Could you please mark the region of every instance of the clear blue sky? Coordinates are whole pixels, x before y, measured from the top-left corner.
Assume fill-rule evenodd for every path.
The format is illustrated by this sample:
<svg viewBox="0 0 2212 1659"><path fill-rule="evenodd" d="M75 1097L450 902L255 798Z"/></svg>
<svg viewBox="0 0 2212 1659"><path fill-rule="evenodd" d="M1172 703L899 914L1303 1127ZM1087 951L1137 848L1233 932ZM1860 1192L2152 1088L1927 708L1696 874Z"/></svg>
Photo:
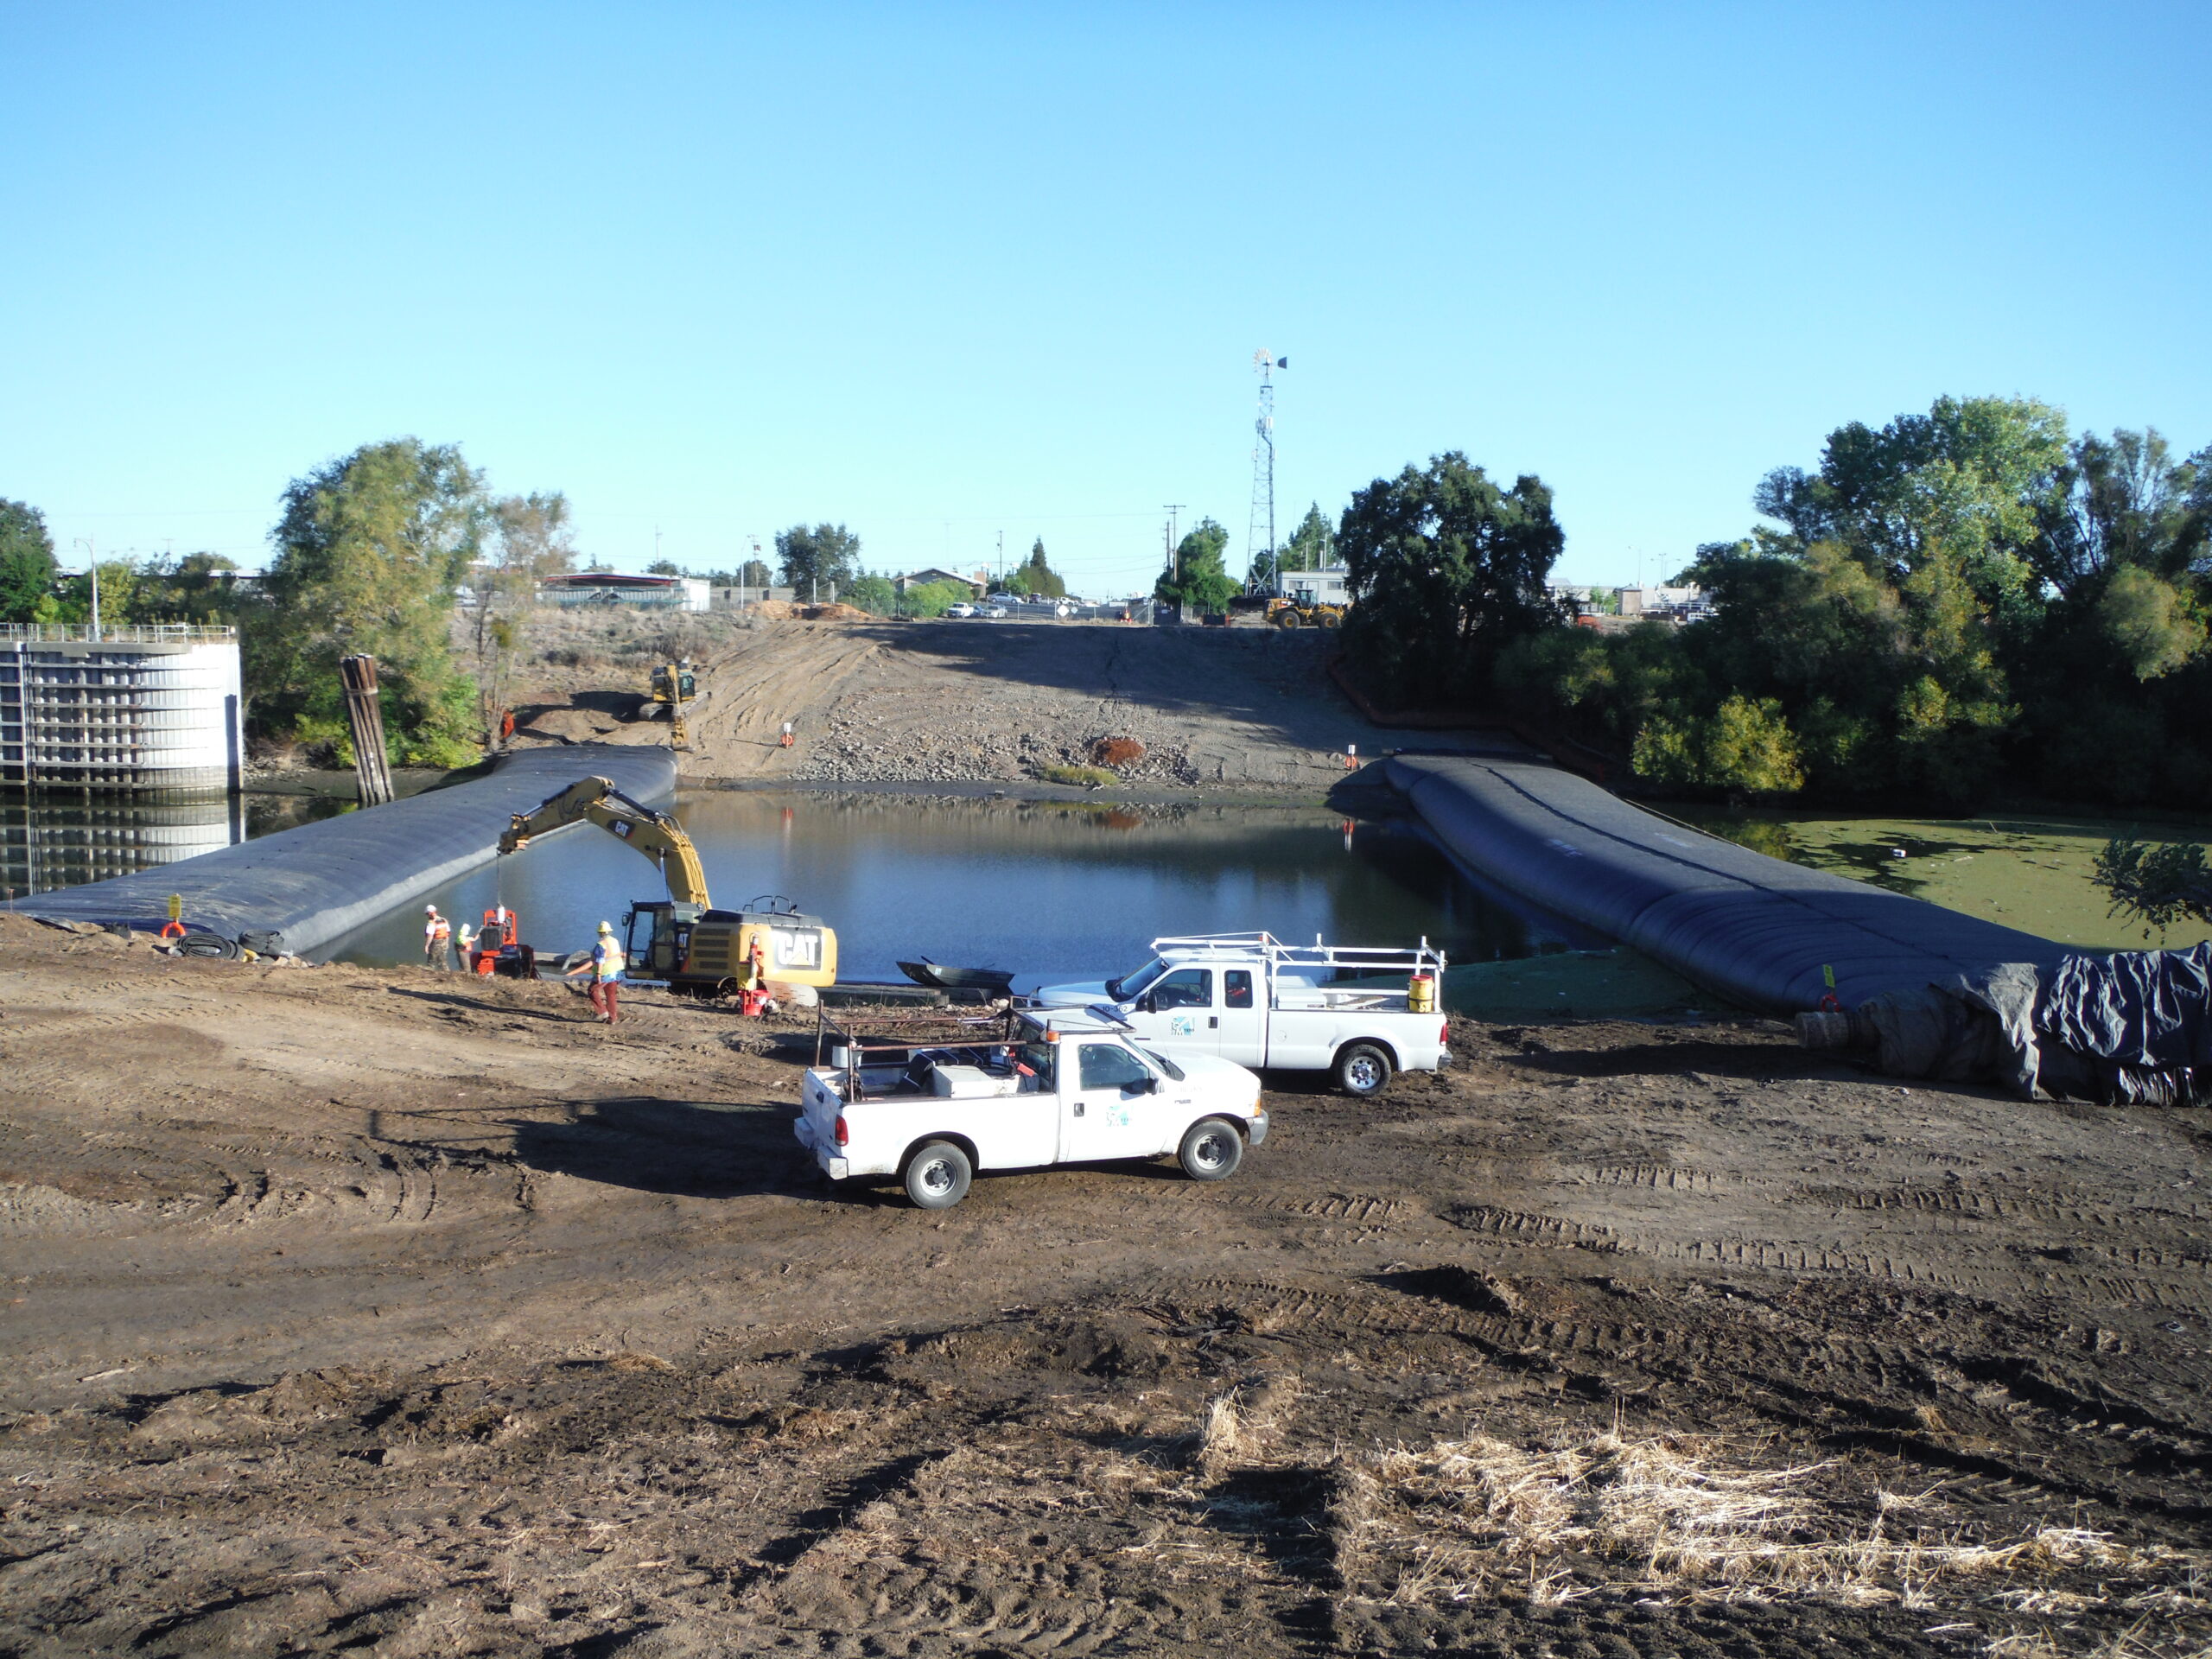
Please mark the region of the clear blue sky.
<svg viewBox="0 0 2212 1659"><path fill-rule="evenodd" d="M1230 526L1233 569L1244 563L1255 346L1290 358L1279 392L1279 522L1446 448L1554 487L1573 580L1656 578L1750 523L1752 484L1850 418L1878 423L1947 392L2035 395L2065 407L2077 427L2156 424L2183 451L2211 443L2212 5L2178 5L733 7L9 6L0 12L0 493L44 508L61 548L219 550L253 567L288 480L364 442L404 434L459 443L501 491L567 491L588 551L636 569L655 551L703 569L795 520L843 520L882 569L1023 551L1038 534L1079 590L1119 593L1149 583L1166 502Z"/></svg>

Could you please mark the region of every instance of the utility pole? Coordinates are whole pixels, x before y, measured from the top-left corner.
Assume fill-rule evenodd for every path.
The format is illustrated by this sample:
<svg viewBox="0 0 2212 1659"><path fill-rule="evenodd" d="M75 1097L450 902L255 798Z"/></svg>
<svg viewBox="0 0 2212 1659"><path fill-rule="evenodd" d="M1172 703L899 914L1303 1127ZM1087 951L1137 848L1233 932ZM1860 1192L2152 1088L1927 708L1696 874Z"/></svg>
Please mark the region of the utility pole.
<svg viewBox="0 0 2212 1659"><path fill-rule="evenodd" d="M102 637L98 584L97 559L94 538L77 538L74 543L86 550L91 602L90 639L97 643Z"/></svg>
<svg viewBox="0 0 2212 1659"><path fill-rule="evenodd" d="M1178 517L1185 504L1164 504L1164 510L1170 515L1166 529L1166 567L1171 576L1179 580L1180 573L1178 563L1179 544Z"/></svg>
<svg viewBox="0 0 2212 1659"><path fill-rule="evenodd" d="M997 532L997 556L998 588L1003 591L1006 577L1006 569L1003 529Z"/></svg>

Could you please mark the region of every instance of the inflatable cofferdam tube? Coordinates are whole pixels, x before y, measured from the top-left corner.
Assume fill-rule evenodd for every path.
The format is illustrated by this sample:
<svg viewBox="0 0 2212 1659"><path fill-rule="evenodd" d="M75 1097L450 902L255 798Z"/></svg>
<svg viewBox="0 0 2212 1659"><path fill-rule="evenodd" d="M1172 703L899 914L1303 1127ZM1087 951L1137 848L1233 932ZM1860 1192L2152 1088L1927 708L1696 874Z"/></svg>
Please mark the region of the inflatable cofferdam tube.
<svg viewBox="0 0 2212 1659"><path fill-rule="evenodd" d="M1838 1001L1847 1009L1889 990L1911 989L2005 963L2031 963L2048 975L2067 952L2056 943L1843 877L1790 864L1643 812L1585 779L1542 763L1464 757L1395 756L1382 763L1384 777L1452 855L1513 893L1638 949L1702 986L1747 1007L1783 1015L1820 1007L1831 967Z"/></svg>
<svg viewBox="0 0 2212 1659"><path fill-rule="evenodd" d="M528 811L559 790L585 777L605 776L626 794L647 802L672 793L676 780L675 755L665 748L612 745L575 745L524 751L505 758L486 777L305 825L156 868L36 897L18 906L26 913L49 919L120 924L154 932L168 920L168 896L181 894L186 925L234 940L248 931L277 931L287 950L306 953L491 860L513 813Z"/></svg>

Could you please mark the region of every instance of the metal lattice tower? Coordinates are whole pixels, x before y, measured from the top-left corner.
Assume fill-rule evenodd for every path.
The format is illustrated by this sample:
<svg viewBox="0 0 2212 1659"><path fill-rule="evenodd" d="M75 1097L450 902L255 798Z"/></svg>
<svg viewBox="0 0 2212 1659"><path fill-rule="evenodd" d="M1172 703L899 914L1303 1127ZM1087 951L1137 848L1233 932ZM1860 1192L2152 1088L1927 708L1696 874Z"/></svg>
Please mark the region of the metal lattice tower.
<svg viewBox="0 0 2212 1659"><path fill-rule="evenodd" d="M1247 539L1248 559L1255 562L1262 551L1272 556L1275 549L1274 484L1274 451L1272 371L1280 365L1264 348L1254 352L1253 365L1260 378L1251 502ZM1281 360L1280 365L1287 367L1287 359Z"/></svg>

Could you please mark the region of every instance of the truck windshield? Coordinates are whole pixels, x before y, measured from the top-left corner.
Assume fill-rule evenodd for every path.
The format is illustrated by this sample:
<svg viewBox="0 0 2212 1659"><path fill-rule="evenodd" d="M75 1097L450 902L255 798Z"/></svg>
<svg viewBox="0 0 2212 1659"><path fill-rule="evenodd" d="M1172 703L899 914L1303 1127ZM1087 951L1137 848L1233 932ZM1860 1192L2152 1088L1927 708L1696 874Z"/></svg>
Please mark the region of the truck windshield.
<svg viewBox="0 0 2212 1659"><path fill-rule="evenodd" d="M1119 1002L1131 1001L1140 996L1168 970L1169 964L1162 959L1154 958L1128 976L1107 982L1105 988L1110 1000Z"/></svg>
<svg viewBox="0 0 2212 1659"><path fill-rule="evenodd" d="M1165 1055L1156 1051L1147 1049L1141 1051L1147 1058L1159 1067L1173 1081L1180 1082L1185 1080L1185 1073L1173 1062Z"/></svg>

